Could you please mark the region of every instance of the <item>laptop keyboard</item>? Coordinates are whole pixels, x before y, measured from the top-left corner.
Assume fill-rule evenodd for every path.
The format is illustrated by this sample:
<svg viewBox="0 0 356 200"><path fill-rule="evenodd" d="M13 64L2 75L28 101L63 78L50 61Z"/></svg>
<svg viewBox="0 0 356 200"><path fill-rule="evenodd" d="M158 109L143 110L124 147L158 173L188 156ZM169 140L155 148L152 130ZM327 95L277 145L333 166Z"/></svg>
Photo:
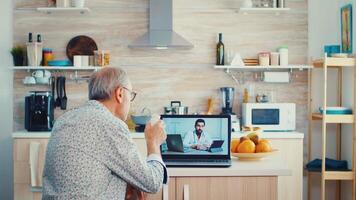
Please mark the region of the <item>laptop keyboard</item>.
<svg viewBox="0 0 356 200"><path fill-rule="evenodd" d="M203 162L214 163L229 163L229 160L215 159L201 159L187 160L183 159L185 160L179 159L170 159L169 162L182 162L197 163Z"/></svg>

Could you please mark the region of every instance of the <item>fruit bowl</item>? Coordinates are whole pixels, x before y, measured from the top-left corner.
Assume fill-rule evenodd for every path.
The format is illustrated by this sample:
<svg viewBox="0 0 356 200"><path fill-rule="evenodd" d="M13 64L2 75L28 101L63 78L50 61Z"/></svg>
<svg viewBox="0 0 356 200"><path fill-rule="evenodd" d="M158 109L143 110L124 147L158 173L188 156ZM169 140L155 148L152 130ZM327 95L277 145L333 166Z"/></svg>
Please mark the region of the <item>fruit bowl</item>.
<svg viewBox="0 0 356 200"><path fill-rule="evenodd" d="M278 151L277 149L273 149L273 150L269 152L253 153L235 153L231 152L231 155L234 157L238 158L240 160L247 161L251 161L260 160L268 156L276 154Z"/></svg>

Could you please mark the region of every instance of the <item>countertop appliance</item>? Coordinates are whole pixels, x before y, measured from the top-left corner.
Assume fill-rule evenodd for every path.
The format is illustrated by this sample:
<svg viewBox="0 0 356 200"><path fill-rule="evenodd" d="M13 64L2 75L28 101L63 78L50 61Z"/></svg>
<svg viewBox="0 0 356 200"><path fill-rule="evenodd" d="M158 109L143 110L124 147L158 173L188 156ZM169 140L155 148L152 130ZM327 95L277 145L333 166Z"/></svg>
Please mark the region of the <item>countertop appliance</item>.
<svg viewBox="0 0 356 200"><path fill-rule="evenodd" d="M235 89L232 87L221 87L220 90L222 98L222 110L221 114L226 114L230 115L235 113L232 112L232 108L234 99L234 95Z"/></svg>
<svg viewBox="0 0 356 200"><path fill-rule="evenodd" d="M173 7L172 0L149 0L149 25L148 32L142 36L136 39L133 43L128 46L131 48L135 48L158 49L167 49L171 48L176 49L189 49L193 48L193 44L188 41L178 34L173 30Z"/></svg>
<svg viewBox="0 0 356 200"><path fill-rule="evenodd" d="M242 123L244 126L261 127L265 131L294 131L296 128L296 105L293 103L244 103L242 107Z"/></svg>
<svg viewBox="0 0 356 200"><path fill-rule="evenodd" d="M51 92L47 91L31 91L29 95L25 97L25 128L29 131L51 131L53 126L54 114L54 105L53 98Z"/></svg>

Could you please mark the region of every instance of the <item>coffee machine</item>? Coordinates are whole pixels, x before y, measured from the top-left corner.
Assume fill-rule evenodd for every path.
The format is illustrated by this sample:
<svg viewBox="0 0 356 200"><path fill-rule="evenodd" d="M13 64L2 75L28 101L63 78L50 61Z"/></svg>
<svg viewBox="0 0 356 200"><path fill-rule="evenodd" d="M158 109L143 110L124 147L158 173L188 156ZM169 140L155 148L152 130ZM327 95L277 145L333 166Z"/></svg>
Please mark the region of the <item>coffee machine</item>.
<svg viewBox="0 0 356 200"><path fill-rule="evenodd" d="M234 101L235 89L232 87L221 87L220 90L222 98L222 110L221 114L224 115L230 115L231 117L231 126L232 132L235 132L240 131L240 122L239 118L237 118L236 114L232 112L233 103Z"/></svg>
<svg viewBox="0 0 356 200"><path fill-rule="evenodd" d="M29 131L51 131L53 126L54 114L54 101L51 92L47 91L31 91L28 96L25 97L25 129Z"/></svg>

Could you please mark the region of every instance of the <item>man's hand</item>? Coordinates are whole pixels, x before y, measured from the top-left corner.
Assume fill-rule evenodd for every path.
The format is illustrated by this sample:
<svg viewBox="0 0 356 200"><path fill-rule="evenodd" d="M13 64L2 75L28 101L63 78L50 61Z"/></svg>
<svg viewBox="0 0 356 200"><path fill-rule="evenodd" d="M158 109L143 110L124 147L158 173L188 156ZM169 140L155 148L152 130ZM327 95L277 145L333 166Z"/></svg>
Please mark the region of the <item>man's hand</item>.
<svg viewBox="0 0 356 200"><path fill-rule="evenodd" d="M143 192L138 190L132 186L131 185L127 185L126 193L125 198L125 200L145 200L146 198L146 194Z"/></svg>
<svg viewBox="0 0 356 200"><path fill-rule="evenodd" d="M161 120L158 121L158 122L153 125L151 123L147 123L145 129L145 135L147 147L147 151L148 155L153 154L160 154L160 145L165 141L167 136L166 135L164 128L164 122Z"/></svg>
<svg viewBox="0 0 356 200"><path fill-rule="evenodd" d="M192 149L197 149L197 145L195 144L194 144L190 146Z"/></svg>

